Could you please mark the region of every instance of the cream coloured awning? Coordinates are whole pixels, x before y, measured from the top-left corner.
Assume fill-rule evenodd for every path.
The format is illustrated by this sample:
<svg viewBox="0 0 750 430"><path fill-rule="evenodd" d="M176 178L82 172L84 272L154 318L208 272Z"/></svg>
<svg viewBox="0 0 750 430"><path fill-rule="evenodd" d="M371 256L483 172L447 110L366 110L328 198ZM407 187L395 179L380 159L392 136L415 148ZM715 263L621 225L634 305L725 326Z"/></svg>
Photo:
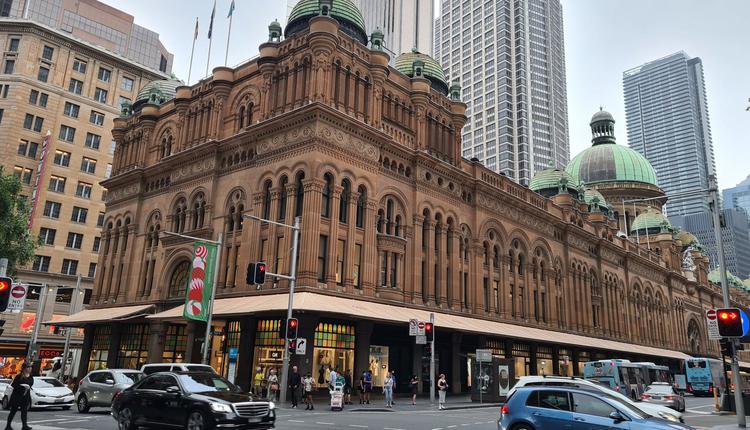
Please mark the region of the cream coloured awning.
<svg viewBox="0 0 750 430"><path fill-rule="evenodd" d="M448 327L454 330L560 344L566 344L584 347L680 359L690 358L687 354L677 351L555 331L469 317L435 312L435 323L438 331L441 327ZM429 320L430 311L308 292L294 294L294 309L300 311L332 313L379 321L407 323L410 319L415 318L424 321ZM222 299L216 300L214 307L214 316L221 317L239 316L268 311L283 311L287 309L288 294L271 294ZM180 306L148 317L162 319L181 319L184 307Z"/></svg>
<svg viewBox="0 0 750 430"><path fill-rule="evenodd" d="M87 309L72 315L64 317L58 320L44 322L44 324L52 324L56 326L61 326L80 327L90 323L109 321L115 321L133 318L146 314L154 305L149 304L144 305L114 307L94 309Z"/></svg>

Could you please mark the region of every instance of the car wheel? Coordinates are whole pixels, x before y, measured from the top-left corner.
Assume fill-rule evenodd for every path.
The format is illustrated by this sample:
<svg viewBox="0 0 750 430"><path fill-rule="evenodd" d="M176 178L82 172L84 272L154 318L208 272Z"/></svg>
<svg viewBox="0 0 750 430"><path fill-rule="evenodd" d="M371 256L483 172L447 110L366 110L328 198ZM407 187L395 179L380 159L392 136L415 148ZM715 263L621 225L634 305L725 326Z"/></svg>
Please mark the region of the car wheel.
<svg viewBox="0 0 750 430"><path fill-rule="evenodd" d="M80 395L77 401L77 408L79 413L86 413L88 412L90 408L86 395L81 394L83 395Z"/></svg>
<svg viewBox="0 0 750 430"><path fill-rule="evenodd" d="M194 411L190 413L190 414L187 420L186 426L186 430L204 430L208 429L208 424L206 419L202 413L198 411Z"/></svg>
<svg viewBox="0 0 750 430"><path fill-rule="evenodd" d="M2 400L2 408L5 410L9 410L10 408L9 403L8 396L5 396Z"/></svg>
<svg viewBox="0 0 750 430"><path fill-rule="evenodd" d="M137 428L134 424L134 419L132 411L128 407L121 409L117 417L118 427L119 430L134 430Z"/></svg>
<svg viewBox="0 0 750 430"><path fill-rule="evenodd" d="M514 427L513 426L513 430L535 430L530 425L524 424L520 424Z"/></svg>

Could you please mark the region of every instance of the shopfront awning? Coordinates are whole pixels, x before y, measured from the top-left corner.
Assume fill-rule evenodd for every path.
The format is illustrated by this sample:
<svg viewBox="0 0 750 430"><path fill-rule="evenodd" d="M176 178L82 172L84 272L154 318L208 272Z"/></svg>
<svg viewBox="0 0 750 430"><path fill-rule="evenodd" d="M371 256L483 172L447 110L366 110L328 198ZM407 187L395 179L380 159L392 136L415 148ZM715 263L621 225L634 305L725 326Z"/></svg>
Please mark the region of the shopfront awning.
<svg viewBox="0 0 750 430"><path fill-rule="evenodd" d="M84 310L75 314L52 321L45 321L44 324L51 324L56 326L81 327L87 324L106 321L119 321L146 315L154 305L148 304L147 305L127 306Z"/></svg>
<svg viewBox="0 0 750 430"><path fill-rule="evenodd" d="M455 315L434 312L436 331L443 327L460 331L530 340L535 341L617 351L676 359L685 359L691 357L682 352L549 330ZM424 321L429 320L429 311L307 292L294 294L294 310L302 311L339 314L352 317L379 321L403 323L405 331L410 319L415 318ZM269 311L286 311L288 301L288 294L274 294L268 295L221 299L215 300L214 317L231 317ZM180 306L148 317L159 319L181 319L184 307Z"/></svg>

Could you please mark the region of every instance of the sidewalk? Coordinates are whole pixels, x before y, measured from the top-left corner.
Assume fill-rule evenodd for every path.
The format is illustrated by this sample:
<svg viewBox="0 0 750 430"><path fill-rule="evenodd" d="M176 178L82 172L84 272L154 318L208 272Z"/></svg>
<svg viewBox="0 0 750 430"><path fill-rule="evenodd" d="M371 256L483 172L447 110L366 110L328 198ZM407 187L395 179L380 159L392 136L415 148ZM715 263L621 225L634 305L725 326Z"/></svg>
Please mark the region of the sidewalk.
<svg viewBox="0 0 750 430"><path fill-rule="evenodd" d="M392 408L385 408L382 396L371 399L370 404L359 404L358 398L352 398L354 404L345 406L343 412L397 412L418 411L437 410L437 395L436 397L435 404L431 405L429 397L417 397L416 405L411 405L411 397L397 397ZM482 408L500 408L501 404L495 403L481 403L471 401L470 395L466 394L460 394L447 397L445 407L446 410L456 410ZM316 396L313 399L316 410L327 410L330 408L329 397L325 396ZM288 402L286 405L277 405L278 408L286 410L292 408ZM305 404L300 402L297 410L305 410Z"/></svg>

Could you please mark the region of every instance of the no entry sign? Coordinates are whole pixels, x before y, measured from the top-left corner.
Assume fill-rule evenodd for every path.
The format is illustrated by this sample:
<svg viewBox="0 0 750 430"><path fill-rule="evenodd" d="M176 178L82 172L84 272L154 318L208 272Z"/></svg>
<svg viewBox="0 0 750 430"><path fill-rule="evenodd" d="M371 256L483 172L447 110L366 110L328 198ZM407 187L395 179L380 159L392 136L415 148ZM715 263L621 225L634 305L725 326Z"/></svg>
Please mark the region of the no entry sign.
<svg viewBox="0 0 750 430"><path fill-rule="evenodd" d="M22 311L24 307L25 298L28 290L28 286L23 284L16 284L11 288L10 297L6 313L18 313Z"/></svg>
<svg viewBox="0 0 750 430"><path fill-rule="evenodd" d="M718 321L717 318L717 314L715 309L709 309L705 312L708 330L708 335L709 339L714 340L722 339L719 333Z"/></svg>

